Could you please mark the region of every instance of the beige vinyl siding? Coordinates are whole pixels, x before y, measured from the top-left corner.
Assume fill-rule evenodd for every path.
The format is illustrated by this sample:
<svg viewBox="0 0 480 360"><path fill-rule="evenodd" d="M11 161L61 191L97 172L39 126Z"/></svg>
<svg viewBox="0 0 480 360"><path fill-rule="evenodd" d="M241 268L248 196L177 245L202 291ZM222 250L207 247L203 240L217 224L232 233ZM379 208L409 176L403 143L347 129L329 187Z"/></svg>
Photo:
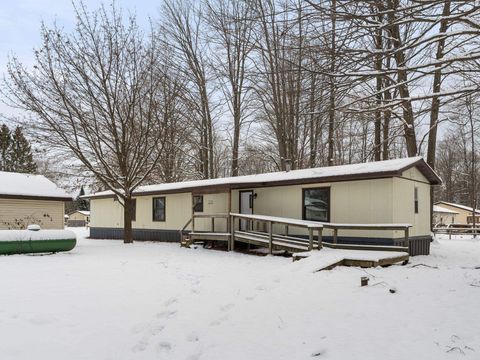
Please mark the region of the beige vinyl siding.
<svg viewBox="0 0 480 360"><path fill-rule="evenodd" d="M37 200L15 199L4 199L0 198L0 229L22 229L31 224L38 224L44 229L64 229L64 203L61 201Z"/></svg>
<svg viewBox="0 0 480 360"><path fill-rule="evenodd" d="M393 218L392 205L392 178L379 179L342 182L270 187L266 187L253 189L257 196L254 200L253 210L255 214L278 216L298 219L302 219L302 208L303 204L302 189L322 187L330 187L330 221L338 223L391 223ZM392 236L392 231L363 231L361 232L343 231L338 235L349 236L367 236L388 237ZM232 193L232 208L234 212L239 212L239 191L235 189ZM291 232L305 234L305 232L296 230L293 227ZM281 231L283 227L277 226L274 230ZM330 234L326 230L326 235Z"/></svg>
<svg viewBox="0 0 480 360"><path fill-rule="evenodd" d="M442 202L440 202L440 206L447 209L454 211L458 213L455 217L455 223L467 225L468 224L467 219L468 217L472 216L472 212L467 210L452 206ZM450 222L451 221L447 222L450 223Z"/></svg>
<svg viewBox="0 0 480 360"><path fill-rule="evenodd" d="M440 224L447 225L455 223L459 223L457 219L457 214L438 212L434 212L433 216L434 224Z"/></svg>
<svg viewBox="0 0 480 360"><path fill-rule="evenodd" d="M393 219L395 223L407 223L412 224L409 236L423 236L430 235L431 231L431 213L430 190L431 186L426 179L417 168L410 168L402 174L402 178L393 178L394 184L394 194ZM418 213L415 213L414 205L415 187L418 189ZM397 231L397 237L401 237L401 232Z"/></svg>
<svg viewBox="0 0 480 360"><path fill-rule="evenodd" d="M402 173L402 177L311 184L253 188L244 190L253 190L257 195L253 203L254 214L267 215L298 219L302 219L302 190L307 188L330 187L330 221L335 223L358 224L372 224L411 223L413 227L410 232L410 236L430 235L430 186L424 176L414 167ZM192 215L192 193L165 194L166 200L166 222L152 222L152 196L137 196L137 210L136 219L133 223L133 228L177 230L182 228ZM91 199L91 227L123 227L123 209L119 203L111 199ZM204 194L204 214L228 213L228 192L213 194ZM339 236L403 238L403 231L356 231L340 231ZM239 212L239 190L232 190L231 195L232 212ZM198 219L196 223L196 230L211 231L211 221ZM419 205L419 214L414 213L414 188L418 187ZM222 220L215 220L215 231L226 231L226 223ZM278 232L284 229L278 225L274 230ZM292 229L291 233L306 233Z"/></svg>
<svg viewBox="0 0 480 360"><path fill-rule="evenodd" d="M181 194L171 194L159 196L141 196L135 197L136 201L136 220L132 223L134 229L153 229L180 230L191 217L192 213L192 198L190 193L183 193ZM112 198L106 199L91 199L91 219L90 227L108 227L119 228L123 227L124 218L123 211L123 206ZM153 221L153 197L166 197L166 212L165 221Z"/></svg>
<svg viewBox="0 0 480 360"><path fill-rule="evenodd" d="M226 193L206 194L193 194L195 195L203 195L204 212L196 212L196 214L225 214L229 212L228 205L228 201L229 193L225 192ZM212 223L211 219L202 219L200 218L195 220L195 231L212 231ZM227 229L227 219L217 218L214 220L215 231L221 232L225 232Z"/></svg>
<svg viewBox="0 0 480 360"><path fill-rule="evenodd" d="M78 212L75 212L69 215L69 220L82 221L86 221L88 216L82 214Z"/></svg>

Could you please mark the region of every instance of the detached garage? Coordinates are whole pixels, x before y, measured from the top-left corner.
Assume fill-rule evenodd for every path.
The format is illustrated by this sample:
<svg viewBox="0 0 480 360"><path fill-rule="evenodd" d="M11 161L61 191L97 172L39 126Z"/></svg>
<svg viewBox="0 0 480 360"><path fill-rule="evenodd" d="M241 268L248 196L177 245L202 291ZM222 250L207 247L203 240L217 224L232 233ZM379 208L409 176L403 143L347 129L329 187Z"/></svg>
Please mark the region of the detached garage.
<svg viewBox="0 0 480 360"><path fill-rule="evenodd" d="M72 197L44 176L7 172L0 172L0 229L24 229L31 224L35 224L40 225L42 229L64 229L64 203L67 201L72 201Z"/></svg>

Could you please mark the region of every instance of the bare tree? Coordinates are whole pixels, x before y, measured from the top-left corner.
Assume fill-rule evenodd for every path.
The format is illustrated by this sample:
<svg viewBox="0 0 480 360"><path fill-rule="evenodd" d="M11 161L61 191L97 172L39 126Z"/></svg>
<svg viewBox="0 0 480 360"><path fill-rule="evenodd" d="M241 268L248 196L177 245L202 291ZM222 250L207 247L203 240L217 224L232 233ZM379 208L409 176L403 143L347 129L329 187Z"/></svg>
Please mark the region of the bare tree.
<svg viewBox="0 0 480 360"><path fill-rule="evenodd" d="M249 94L247 80L247 65L248 57L252 49L252 7L246 0L211 0L206 2L207 9L206 20L212 32L209 39L218 45L211 53L215 59L213 65L217 72L223 92L233 119L233 132L231 170L231 176L238 176L238 169L240 137L242 124L246 116L245 109Z"/></svg>
<svg viewBox="0 0 480 360"><path fill-rule="evenodd" d="M199 148L201 167L204 178L210 178L215 176L214 157L214 126L213 122L211 92L208 85L209 80L208 71L208 47L203 40L201 11L188 1L181 3L166 0L164 10L164 18L161 24L161 31L165 34L167 39L176 50L178 63L176 69L186 77L191 85L190 91L182 95L190 97L190 102L193 112L197 114L200 121L199 127L200 141Z"/></svg>
<svg viewBox="0 0 480 360"><path fill-rule="evenodd" d="M7 68L9 77L5 82L4 93L13 105L31 114L33 119L28 125L34 129L37 137L43 138L50 148L69 153L79 160L104 186L114 192L124 209L124 243L133 242L132 227L133 192L156 167L161 151L160 144L157 140L158 129L155 98L158 82L155 76L156 54L154 40L146 42L139 30L134 17L129 17L127 21L123 21L121 12L113 5L109 11L104 7L89 13L82 2L75 7L77 23L74 31L69 34L57 27L42 26L43 43L35 53L35 64L32 70L28 70L14 57Z"/></svg>

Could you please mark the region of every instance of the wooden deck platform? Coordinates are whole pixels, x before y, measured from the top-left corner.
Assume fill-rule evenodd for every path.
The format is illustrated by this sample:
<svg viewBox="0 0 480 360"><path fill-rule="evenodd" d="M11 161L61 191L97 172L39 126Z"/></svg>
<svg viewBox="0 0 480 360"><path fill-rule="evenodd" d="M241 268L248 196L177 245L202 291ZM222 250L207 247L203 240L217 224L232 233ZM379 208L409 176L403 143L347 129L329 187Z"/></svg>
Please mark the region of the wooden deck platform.
<svg viewBox="0 0 480 360"><path fill-rule="evenodd" d="M312 267L312 271L330 270L337 266L353 266L365 268L370 268L380 266L388 266L396 264L400 264L404 265L408 263L409 258L409 254L406 252L380 251L373 251L369 250L365 251L353 250L329 249L325 249L319 252L316 251L312 252L298 253L293 255L293 261L297 261L303 259L309 259Z"/></svg>
<svg viewBox="0 0 480 360"><path fill-rule="evenodd" d="M294 254L292 259L297 260L308 257L317 257L322 265L321 270L331 268L339 265L367 267L385 266L398 263L406 263L409 258L409 248L401 246L339 244L335 241L338 229L354 229L363 230L367 229L384 230L399 229L404 230L406 239L408 239L409 224L329 224L293 219L259 215L231 214L210 214L194 215L181 231L182 240L181 245L189 248L194 242L213 243L219 242L227 245L228 251L235 250L235 244L240 243L252 245L268 249L268 253L272 254L278 251L283 251ZM211 219L210 231L195 231L195 217ZM323 242L322 232L325 226L334 230L333 242ZM226 218L226 232L216 231L214 218ZM303 228L308 232L308 238L289 233L289 227ZM273 224L281 225L284 230L282 234L273 232ZM240 229L235 226L240 218L244 222ZM192 231L184 231L191 221ZM257 221L257 227L253 226ZM264 226L258 226L261 222Z"/></svg>

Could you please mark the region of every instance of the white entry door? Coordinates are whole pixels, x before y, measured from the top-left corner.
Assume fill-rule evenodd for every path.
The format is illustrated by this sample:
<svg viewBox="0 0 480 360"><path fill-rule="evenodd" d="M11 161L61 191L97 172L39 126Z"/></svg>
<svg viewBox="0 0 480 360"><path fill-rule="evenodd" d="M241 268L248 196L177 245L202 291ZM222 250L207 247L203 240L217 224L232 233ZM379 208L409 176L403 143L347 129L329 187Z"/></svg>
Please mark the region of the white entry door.
<svg viewBox="0 0 480 360"><path fill-rule="evenodd" d="M240 191L240 213L243 214L253 214L253 193L252 189L247 191ZM241 219L240 224L240 230L244 231L245 230L247 229L247 225L248 221L244 219Z"/></svg>

